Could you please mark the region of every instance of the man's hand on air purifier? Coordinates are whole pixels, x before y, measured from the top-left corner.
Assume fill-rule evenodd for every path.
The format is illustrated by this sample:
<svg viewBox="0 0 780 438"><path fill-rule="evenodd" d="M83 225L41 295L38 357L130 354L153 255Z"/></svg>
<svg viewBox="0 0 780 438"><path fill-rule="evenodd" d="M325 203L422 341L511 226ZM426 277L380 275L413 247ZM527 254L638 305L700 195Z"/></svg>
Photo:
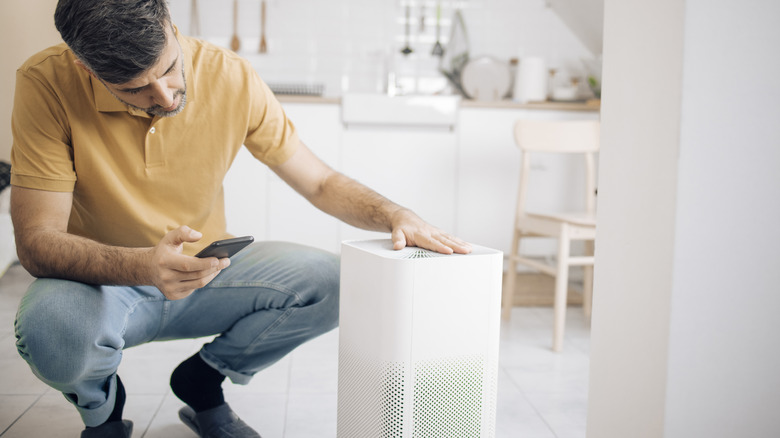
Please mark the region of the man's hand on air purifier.
<svg viewBox="0 0 780 438"><path fill-rule="evenodd" d="M407 209L401 209L393 215L392 222L392 232L391 236L395 250L400 250L407 246L414 246L438 252L444 254L450 254L454 253L467 254L471 252L471 245L464 241L431 225L424 221L413 212Z"/></svg>

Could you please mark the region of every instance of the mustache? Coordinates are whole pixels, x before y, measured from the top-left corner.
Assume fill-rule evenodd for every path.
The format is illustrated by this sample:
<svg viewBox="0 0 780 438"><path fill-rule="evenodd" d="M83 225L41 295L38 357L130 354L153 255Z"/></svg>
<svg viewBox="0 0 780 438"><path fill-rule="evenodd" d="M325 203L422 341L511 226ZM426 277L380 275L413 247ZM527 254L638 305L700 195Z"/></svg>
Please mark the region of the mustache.
<svg viewBox="0 0 780 438"><path fill-rule="evenodd" d="M164 110L162 109L164 108L159 105L153 105L155 106L145 109L146 112L150 112ZM185 94L185 90L179 88L173 96L173 100L175 101L178 96L184 96Z"/></svg>

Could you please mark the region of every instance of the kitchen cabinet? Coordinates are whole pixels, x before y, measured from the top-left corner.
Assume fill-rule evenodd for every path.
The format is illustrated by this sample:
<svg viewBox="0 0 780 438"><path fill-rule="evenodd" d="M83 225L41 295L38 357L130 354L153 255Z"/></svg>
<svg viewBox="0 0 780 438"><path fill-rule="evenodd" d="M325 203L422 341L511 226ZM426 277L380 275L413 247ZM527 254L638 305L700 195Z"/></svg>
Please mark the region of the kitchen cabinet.
<svg viewBox="0 0 780 438"><path fill-rule="evenodd" d="M497 108L460 106L450 123L416 124L394 122L386 119L382 122L344 120L341 102L313 103L283 101L285 110L296 126L304 143L327 164L366 185L395 202L412 209L428 222L474 243L509 252L519 170L519 152L513 140L513 124L520 119L598 119L598 111L583 111L504 107ZM280 240L296 242L338 253L342 240L388 237L387 233L368 232L345 224L315 208L243 149L225 180L226 211L229 231L235 234L253 234L257 240ZM584 170L579 163L552 155L538 157L531 170L531 182L542 189L529 194L528 207L556 211L575 210L583 207L578 193L561 196L557 191L559 176L574 180L582 178ZM523 244L523 252L529 255L548 256L555 253L555 241L528 242Z"/></svg>
<svg viewBox="0 0 780 438"><path fill-rule="evenodd" d="M455 96L405 96L391 97L374 94L346 94L342 102L342 119L344 126L342 141L342 169L345 174L357 180L398 204L411 209L428 222L445 230L454 230L455 212L457 134L454 128L457 118L459 98ZM342 240L387 237L387 233L369 232L344 224L340 226Z"/></svg>
<svg viewBox="0 0 780 438"><path fill-rule="evenodd" d="M246 149L242 147L224 181L226 218L228 231L235 235L253 235L256 240L279 240L305 244L334 252L338 251L340 245L338 220L318 210L265 166L253 157ZM295 125L303 142L328 165L338 169L339 165L341 127L339 118L340 108L338 104L321 104L287 103L283 108Z"/></svg>
<svg viewBox="0 0 780 438"><path fill-rule="evenodd" d="M291 188L273 172L268 172L268 205L267 240L280 240L304 244L335 252L339 251L340 246L339 231L339 221L319 210ZM336 169L339 169L341 139L340 108L338 104L283 103L285 112L295 125L301 139L313 152L328 165Z"/></svg>
<svg viewBox="0 0 780 438"><path fill-rule="evenodd" d="M235 236L252 235L256 241L266 240L267 234L268 175L270 172L266 166L253 157L247 149L242 147L236 157L223 182L227 231Z"/></svg>
<svg viewBox="0 0 780 438"><path fill-rule="evenodd" d="M457 216L456 234L468 241L509 252L515 211L519 171L520 154L513 137L514 123L520 119L555 120L598 119L598 111L564 111L506 108L460 108L458 121L457 192L456 200ZM527 201L528 209L555 211L570 211L585 208L577 192L562 196L559 192L559 180L575 180L584 178L584 168L567 157L537 155L531 170L531 183L535 186ZM554 242L534 239L523 243L523 253L530 255L545 256L556 253Z"/></svg>
<svg viewBox="0 0 780 438"><path fill-rule="evenodd" d="M457 139L456 133L448 128L401 126L370 126L350 125L344 130L342 148L343 152L342 161L344 173L373 189L389 199L414 211L425 220L445 230L453 230L455 222L455 206ZM388 237L387 233L372 233L344 224L340 227L342 240Z"/></svg>

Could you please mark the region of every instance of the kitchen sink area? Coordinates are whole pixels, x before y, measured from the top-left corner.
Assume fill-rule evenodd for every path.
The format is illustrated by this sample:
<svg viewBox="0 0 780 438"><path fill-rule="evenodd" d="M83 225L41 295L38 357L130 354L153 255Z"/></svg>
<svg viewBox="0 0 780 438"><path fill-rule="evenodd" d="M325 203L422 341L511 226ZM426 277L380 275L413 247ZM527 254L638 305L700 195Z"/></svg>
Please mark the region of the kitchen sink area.
<svg viewBox="0 0 780 438"><path fill-rule="evenodd" d="M346 126L355 124L382 125L398 125L428 127L443 127L454 129L457 122L458 112L461 97L453 95L445 96L419 95L389 96L384 94L370 93L345 93L341 100L342 121Z"/></svg>

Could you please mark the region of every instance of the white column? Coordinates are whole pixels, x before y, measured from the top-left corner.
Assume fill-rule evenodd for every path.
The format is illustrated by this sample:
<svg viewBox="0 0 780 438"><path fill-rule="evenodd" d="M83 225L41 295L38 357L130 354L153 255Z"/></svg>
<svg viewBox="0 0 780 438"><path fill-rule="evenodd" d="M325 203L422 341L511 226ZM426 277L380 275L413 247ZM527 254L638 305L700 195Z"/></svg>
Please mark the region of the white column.
<svg viewBox="0 0 780 438"><path fill-rule="evenodd" d="M592 338L588 436L601 438L774 436L780 428L780 340L780 163L780 29L780 3L774 0L656 0L606 0L601 155Z"/></svg>

